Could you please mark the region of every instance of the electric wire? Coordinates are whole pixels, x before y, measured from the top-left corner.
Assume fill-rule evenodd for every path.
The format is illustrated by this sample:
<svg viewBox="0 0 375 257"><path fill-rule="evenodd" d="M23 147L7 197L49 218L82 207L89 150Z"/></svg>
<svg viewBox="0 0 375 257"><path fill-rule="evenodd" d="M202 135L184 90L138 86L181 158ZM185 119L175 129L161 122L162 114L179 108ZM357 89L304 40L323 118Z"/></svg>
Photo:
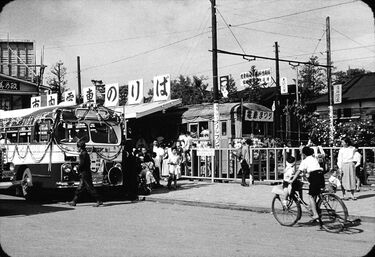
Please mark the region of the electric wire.
<svg viewBox="0 0 375 257"><path fill-rule="evenodd" d="M341 35L350 40L361 46L362 46L364 45L359 42L353 39L341 32L333 28L332 29ZM374 53L375 53L375 51L366 47L365 47L366 49Z"/></svg>
<svg viewBox="0 0 375 257"><path fill-rule="evenodd" d="M343 5L350 4L358 1L360 0L354 0L346 2L331 5L315 8L303 11L293 13L284 15L277 16L259 20L248 22L232 25L230 26L234 27L238 27L240 26L252 24L266 21L288 17L297 15L310 12L324 9L338 6Z"/></svg>
<svg viewBox="0 0 375 257"><path fill-rule="evenodd" d="M243 52L245 55L246 53L244 49L235 35L230 27L226 21L218 8L216 8L217 11L221 17L227 27L231 33L237 43Z"/></svg>

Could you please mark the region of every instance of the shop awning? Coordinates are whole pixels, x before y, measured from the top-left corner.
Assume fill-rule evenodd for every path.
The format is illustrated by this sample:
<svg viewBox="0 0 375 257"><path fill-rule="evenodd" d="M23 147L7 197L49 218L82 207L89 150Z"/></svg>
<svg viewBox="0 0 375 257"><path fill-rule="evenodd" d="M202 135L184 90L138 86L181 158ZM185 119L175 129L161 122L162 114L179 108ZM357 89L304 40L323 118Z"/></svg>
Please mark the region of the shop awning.
<svg viewBox="0 0 375 257"><path fill-rule="evenodd" d="M130 105L125 105L125 119L138 118L144 117L144 116L173 107L178 105L181 104L181 99L175 99L171 100L146 103ZM123 112L123 106L122 106L114 108L116 112Z"/></svg>

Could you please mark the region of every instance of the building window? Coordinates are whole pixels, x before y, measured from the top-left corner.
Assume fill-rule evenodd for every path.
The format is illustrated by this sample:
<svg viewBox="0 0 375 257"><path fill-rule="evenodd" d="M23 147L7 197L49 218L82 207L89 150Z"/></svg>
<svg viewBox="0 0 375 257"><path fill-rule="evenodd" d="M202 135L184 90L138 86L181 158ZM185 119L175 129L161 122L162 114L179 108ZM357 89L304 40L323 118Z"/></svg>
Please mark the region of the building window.
<svg viewBox="0 0 375 257"><path fill-rule="evenodd" d="M222 136L226 136L227 134L227 123L228 122L225 121L221 122L221 132Z"/></svg>
<svg viewBox="0 0 375 257"><path fill-rule="evenodd" d="M351 117L352 116L352 112L351 108L344 108L343 115L343 117Z"/></svg>

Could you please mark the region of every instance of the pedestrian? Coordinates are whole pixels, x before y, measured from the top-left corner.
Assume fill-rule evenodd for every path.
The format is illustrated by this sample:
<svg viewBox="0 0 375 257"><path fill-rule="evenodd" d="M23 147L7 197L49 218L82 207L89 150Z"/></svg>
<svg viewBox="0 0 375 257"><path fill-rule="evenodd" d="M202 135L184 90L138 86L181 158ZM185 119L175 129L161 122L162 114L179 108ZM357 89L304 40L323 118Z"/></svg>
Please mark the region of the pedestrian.
<svg viewBox="0 0 375 257"><path fill-rule="evenodd" d="M177 189L177 178L179 175L180 171L181 157L178 155L176 147L172 147L172 152L169 156L168 160L169 168L169 172L168 183L167 185L168 189L171 189L171 184L173 180L174 185L174 189Z"/></svg>
<svg viewBox="0 0 375 257"><path fill-rule="evenodd" d="M337 164L341 174L341 181L343 189L343 200L348 200L349 198L345 195L348 190L351 194L351 200L358 200L354 195L354 191L356 188L356 183L355 168L354 157L355 149L352 145L350 138L344 137L341 141L342 146L339 151Z"/></svg>
<svg viewBox="0 0 375 257"><path fill-rule="evenodd" d="M251 167L250 167L252 163L252 152L250 148L252 144L252 140L251 139L247 139L243 141L241 148L239 148L238 153L238 157L240 162L242 173L242 181L241 186L249 186L246 182L246 178L247 174L249 174L249 178L251 185L253 182L253 174L251 174Z"/></svg>
<svg viewBox="0 0 375 257"><path fill-rule="evenodd" d="M314 151L314 156L318 161L323 170L324 173L328 172L328 170L326 166L326 162L325 159L326 155L324 150L320 142L317 138L310 138L307 144L307 146L313 149Z"/></svg>
<svg viewBox="0 0 375 257"><path fill-rule="evenodd" d="M76 190L75 195L72 201L71 201L67 203L71 206L76 206L77 201L80 195L86 190L96 201L96 203L92 206L94 207L98 207L103 204L102 200L93 186L91 170L91 162L90 157L86 149L86 145L84 141L81 140L77 142L78 151L80 152L79 157L79 162L77 170L80 176L80 182L77 189Z"/></svg>
<svg viewBox="0 0 375 257"><path fill-rule="evenodd" d="M130 145L126 141L125 145L125 149L123 150L122 157L122 168L124 181L123 182L124 191L125 191L127 199L131 201L137 201L138 199L138 186L139 180L138 182L139 175L141 168L139 163L134 155Z"/></svg>
<svg viewBox="0 0 375 257"><path fill-rule="evenodd" d="M355 150L354 157L353 155L353 160L355 163L356 184L356 192L358 192L360 191L361 181L363 181L364 173L363 175L362 159L362 155L360 154L358 144L355 144L354 146Z"/></svg>

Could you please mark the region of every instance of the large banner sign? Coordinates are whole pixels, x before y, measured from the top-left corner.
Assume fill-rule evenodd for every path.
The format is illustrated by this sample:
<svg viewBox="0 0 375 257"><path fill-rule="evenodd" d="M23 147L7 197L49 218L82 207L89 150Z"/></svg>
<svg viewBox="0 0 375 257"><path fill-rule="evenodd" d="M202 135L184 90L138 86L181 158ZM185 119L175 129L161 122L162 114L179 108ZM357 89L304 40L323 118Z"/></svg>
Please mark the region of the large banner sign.
<svg viewBox="0 0 375 257"><path fill-rule="evenodd" d="M37 108L41 107L41 96L37 96L35 97L31 97L31 108Z"/></svg>
<svg viewBox="0 0 375 257"><path fill-rule="evenodd" d="M270 69L258 70L257 69L256 73L256 78L259 79L259 84L269 87L271 86L272 82L271 73L271 69L269 68ZM255 76L250 72L245 72L240 74L241 84L244 87L248 85L248 82L252 80Z"/></svg>
<svg viewBox="0 0 375 257"><path fill-rule="evenodd" d="M254 121L269 122L273 122L273 112L266 111L250 110L246 110L245 113L245 120L250 121Z"/></svg>
<svg viewBox="0 0 375 257"><path fill-rule="evenodd" d="M288 94L288 88L287 79L286 77L282 77L280 80L280 90L282 95L287 94Z"/></svg>
<svg viewBox="0 0 375 257"><path fill-rule="evenodd" d="M143 102L144 95L143 86L143 79L139 79L137 80L133 80L128 82L128 103L131 104L138 104Z"/></svg>
<svg viewBox="0 0 375 257"><path fill-rule="evenodd" d="M83 102L86 103L92 103L96 104L96 87L94 86L90 87L83 88Z"/></svg>
<svg viewBox="0 0 375 257"><path fill-rule="evenodd" d="M55 94L47 94L47 106L56 106L58 103L58 97L57 93L53 93Z"/></svg>
<svg viewBox="0 0 375 257"><path fill-rule="evenodd" d="M64 102L69 104L70 105L76 105L76 94L75 90L72 90L64 92Z"/></svg>
<svg viewBox="0 0 375 257"><path fill-rule="evenodd" d="M220 76L220 90L224 98L227 98L229 93L228 91L229 81L229 76Z"/></svg>
<svg viewBox="0 0 375 257"><path fill-rule="evenodd" d="M108 107L111 106L117 106L119 102L119 87L118 83L113 83L115 84L109 84L105 85L105 101L104 106Z"/></svg>
<svg viewBox="0 0 375 257"><path fill-rule="evenodd" d="M154 91L153 97L153 101L169 100L170 98L170 92L171 86L170 75L168 74L165 75L157 76L154 77L153 84L153 93Z"/></svg>

